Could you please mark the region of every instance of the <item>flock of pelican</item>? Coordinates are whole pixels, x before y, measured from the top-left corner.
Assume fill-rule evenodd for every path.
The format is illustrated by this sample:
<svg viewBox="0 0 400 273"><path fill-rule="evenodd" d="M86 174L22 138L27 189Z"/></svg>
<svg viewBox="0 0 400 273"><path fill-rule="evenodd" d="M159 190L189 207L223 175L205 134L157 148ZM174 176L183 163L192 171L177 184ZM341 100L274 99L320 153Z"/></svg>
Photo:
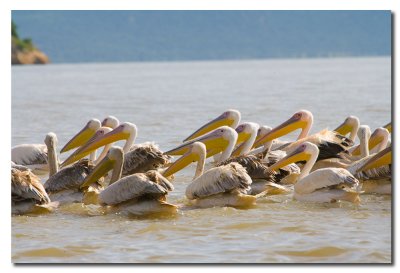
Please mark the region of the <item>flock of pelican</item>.
<svg viewBox="0 0 400 273"><path fill-rule="evenodd" d="M52 211L61 205L73 203L93 204L112 212L122 212L132 215L143 215L163 213L173 214L185 207L201 208L219 206L229 206L239 208L250 208L255 206L258 199L277 194L291 194L293 199L303 202L330 202L345 201L360 204L360 193L391 194L391 123L377 129L372 133L368 125L361 125L358 117L350 116L333 131L325 129L310 136L314 116L310 111L301 110L277 127L261 126L253 122L240 123L241 115L238 110L228 110L207 123L183 140L182 144L164 153L152 142L136 144L137 126L129 122L120 123L117 118L110 116L101 121L92 118L59 152L63 153L75 149L64 162L60 162L57 153L57 135L51 132L47 134L43 144L23 144L11 148L11 180L12 214L22 214ZM187 201L183 204L172 204L167 201L168 193L174 190L173 175L193 163L197 166L192 181L188 181L185 193ZM300 133L294 142L285 142L278 139L299 128ZM42 183L37 175L48 174L49 178ZM124 147L113 146L114 142L125 140ZM213 163L206 170L206 159L213 157ZM358 137L360 145L353 145ZM102 150L96 158L98 148ZM179 157L173 162L173 156Z"/></svg>

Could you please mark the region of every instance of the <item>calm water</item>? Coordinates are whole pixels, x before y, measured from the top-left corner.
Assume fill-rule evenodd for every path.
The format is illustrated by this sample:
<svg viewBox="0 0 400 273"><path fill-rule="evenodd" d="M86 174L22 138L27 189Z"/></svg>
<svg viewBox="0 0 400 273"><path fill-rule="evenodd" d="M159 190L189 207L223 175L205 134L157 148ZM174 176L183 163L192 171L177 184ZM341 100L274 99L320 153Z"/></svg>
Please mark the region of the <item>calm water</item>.
<svg viewBox="0 0 400 273"><path fill-rule="evenodd" d="M390 121L391 94L390 87L391 81L390 58L360 58L354 59L273 60L261 61L157 63L82 64L12 67L12 145L27 143L42 143L47 132L52 131L57 134L61 147L92 117L100 119L113 114L122 121L130 121L138 126L139 134L136 142L156 141L164 151L172 148L201 125L232 107L241 111L243 120L274 126L285 120L299 109L309 109L314 115L313 133L325 128L333 129L350 114L358 116L362 124L369 124L372 130ZM36 216L12 216L12 262L241 262L391 262L391 197L362 195L362 205L358 207L351 204L306 204L291 200L288 194L259 200L256 209L240 210L232 208L214 208L181 211L175 218L137 219L116 215L101 215L96 206L68 205L51 214ZM169 202L178 204L185 203L184 190L193 177L195 167L191 166L176 175L174 192L169 195ZM297 134L291 134L287 139L293 139Z"/></svg>

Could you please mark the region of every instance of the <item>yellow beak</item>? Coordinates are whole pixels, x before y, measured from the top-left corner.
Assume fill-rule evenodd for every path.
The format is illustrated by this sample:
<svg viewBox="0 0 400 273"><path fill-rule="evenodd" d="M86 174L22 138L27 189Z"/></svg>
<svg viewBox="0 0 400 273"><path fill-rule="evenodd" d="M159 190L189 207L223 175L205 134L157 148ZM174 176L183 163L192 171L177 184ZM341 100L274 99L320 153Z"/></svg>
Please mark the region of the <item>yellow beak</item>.
<svg viewBox="0 0 400 273"><path fill-rule="evenodd" d="M182 142L184 142L195 139L196 138L205 134L222 126L229 126L233 125L234 121L234 119L220 115L222 116L220 116L204 125L188 137Z"/></svg>
<svg viewBox="0 0 400 273"><path fill-rule="evenodd" d="M345 121L334 130L335 131L340 134L344 136L352 131L353 127Z"/></svg>
<svg viewBox="0 0 400 273"><path fill-rule="evenodd" d="M61 167L67 166L68 165L88 155L93 151L101 147L114 142L121 140L128 139L130 135L130 134L123 131L122 130L114 129L114 130L96 139L93 139L77 150L66 159L61 165Z"/></svg>
<svg viewBox="0 0 400 273"><path fill-rule="evenodd" d="M270 165L269 170L274 171L276 171L281 168L290 164L293 163L301 161L307 161L309 160L311 155L308 153L303 151L295 150L294 152L286 156L271 166Z"/></svg>
<svg viewBox="0 0 400 273"><path fill-rule="evenodd" d="M79 132L61 149L60 153L63 153L70 150L81 146L87 142L96 132L96 130L91 128L87 125Z"/></svg>
<svg viewBox="0 0 400 273"><path fill-rule="evenodd" d="M376 146L382 141L383 141L384 137L375 133L376 131L371 135L371 136L369 140L368 150L370 150L374 148ZM354 150L353 149L352 155L355 156L361 155L361 148L359 144Z"/></svg>
<svg viewBox="0 0 400 273"><path fill-rule="evenodd" d="M290 118L290 119L278 126L273 129L268 133L262 137L255 141L253 147L256 148L261 146L265 143L273 140L282 136L286 135L295 130L300 128L303 129L306 127L307 123L306 121L298 120L300 119Z"/></svg>
<svg viewBox="0 0 400 273"><path fill-rule="evenodd" d="M357 170L357 172L364 171L371 169L380 167L386 165L388 165L392 163L392 151L391 146L386 148L372 157L362 166Z"/></svg>
<svg viewBox="0 0 400 273"><path fill-rule="evenodd" d="M215 150L216 152L217 153L222 151L228 146L229 142L229 141L217 135L218 134L214 131L208 134L184 143L176 148L173 149L166 152L165 153L165 154L170 155L183 155L189 151L189 146L195 142L201 142L206 145L206 149L209 150ZM207 154L207 157L212 156Z"/></svg>
<svg viewBox="0 0 400 273"><path fill-rule="evenodd" d="M191 152L190 150L183 155L176 161L163 173L164 177L168 177L175 173L184 168L193 162L198 161L199 159L199 155Z"/></svg>
<svg viewBox="0 0 400 273"><path fill-rule="evenodd" d="M80 188L84 188L88 187L102 177L109 171L113 168L115 161L110 159L106 156L101 162L99 162L90 174L87 176L85 178L82 185L81 184Z"/></svg>
<svg viewBox="0 0 400 273"><path fill-rule="evenodd" d="M238 134L238 138L236 144L236 145L241 144L241 143L247 141L250 137L252 135L246 132L241 132L239 133Z"/></svg>
<svg viewBox="0 0 400 273"><path fill-rule="evenodd" d="M384 128L385 128L390 132L388 133L392 133L392 125L390 121L389 123L384 126Z"/></svg>

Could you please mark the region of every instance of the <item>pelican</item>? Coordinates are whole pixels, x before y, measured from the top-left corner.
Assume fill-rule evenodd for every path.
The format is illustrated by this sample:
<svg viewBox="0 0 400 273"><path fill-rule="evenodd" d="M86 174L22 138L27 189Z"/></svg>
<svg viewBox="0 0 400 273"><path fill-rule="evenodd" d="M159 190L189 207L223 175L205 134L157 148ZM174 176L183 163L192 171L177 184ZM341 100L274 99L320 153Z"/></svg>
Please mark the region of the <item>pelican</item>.
<svg viewBox="0 0 400 273"><path fill-rule="evenodd" d="M103 187L98 183L94 183L90 189L86 192L81 191L79 187L83 182L84 179L94 167L93 162L87 159L83 159L71 166L58 170L58 163L56 151L57 141L57 136L53 133L48 133L45 138L45 142L48 148L49 154L49 167L50 171L48 180L43 184L46 191L50 196L52 200L57 201L61 204L76 202L81 202L90 203L90 197L93 192L98 192ZM98 130L94 136L104 134L105 130Z"/></svg>
<svg viewBox="0 0 400 273"><path fill-rule="evenodd" d="M191 145L195 142L201 142L206 145L207 151L206 157L207 158L216 154L222 152L220 156L217 157L216 164L224 161L229 158L234 148L238 138L237 132L233 129L227 126L221 126L213 131L201 136L186 142L179 146L164 153L167 155L183 155L190 149Z"/></svg>
<svg viewBox="0 0 400 273"><path fill-rule="evenodd" d="M237 157L231 157L231 155L238 138L238 132L243 135L240 138L245 141L251 140L250 147L255 138L258 127L251 123L248 123L244 126L235 130L227 126L223 126L193 140L186 142L175 148L166 152L167 155L183 155L191 149L191 145L196 142L199 142L204 144L207 150L206 157L222 152L215 163L216 167L221 167L226 166L232 163L237 163L244 167L251 179L263 179L262 184L256 183L254 184L254 188L251 194L257 194L268 189L272 193L279 193L284 190L281 186L274 183L276 181L274 177L275 173L268 171L268 167L261 162L261 159L253 155L241 155Z"/></svg>
<svg viewBox="0 0 400 273"><path fill-rule="evenodd" d="M278 188L278 193L287 192L287 189L275 184L276 183L292 184L294 179L300 172L299 167L295 164L290 164L282 168L277 172L272 172L268 170L268 167L287 154L285 152L278 150L269 152L272 142L265 143L258 153L250 153L250 150L257 136L268 133L273 128L266 126L259 128L258 125L247 121L235 129L240 139L240 134L247 133L248 137L242 137L244 142L237 147L232 153L231 157L224 161L217 164L216 166L225 165L232 162L236 162L245 167L249 175L253 179L252 188L252 194L258 194L268 189L272 192L277 192L272 190L273 189ZM286 176L291 176L290 178Z"/></svg>
<svg viewBox="0 0 400 273"><path fill-rule="evenodd" d="M350 116L346 118L345 121L334 130L335 131L340 134L344 136L346 136L350 132L349 139L354 142L357 135L358 129L359 131L360 122L357 116Z"/></svg>
<svg viewBox="0 0 400 273"><path fill-rule="evenodd" d="M82 190L91 185L106 173L112 169L112 175L109 186L99 193L98 198L99 205L110 206L112 209L133 215L142 215L163 213L174 214L177 212L177 206L166 202L166 194L174 189L171 183L157 171L151 170L144 173L138 173L121 178L124 158L124 151L119 147L111 147L106 156L85 179L81 186Z"/></svg>
<svg viewBox="0 0 400 273"><path fill-rule="evenodd" d="M391 187L392 189L391 180L391 172L392 150L390 146L380 152L374 155L364 162L356 171L356 177L360 177L362 179L368 179L365 181L363 181L363 191L366 193L391 194Z"/></svg>
<svg viewBox="0 0 400 273"><path fill-rule="evenodd" d="M60 151L60 153L63 153L78 147L87 142L96 132L101 126L100 120L96 119L90 119L84 127L84 128L79 131L72 139L68 141Z"/></svg>
<svg viewBox="0 0 400 273"><path fill-rule="evenodd" d="M212 168L203 173L207 154L205 144L197 141L186 147L186 152L162 174L167 177L182 169L194 161L198 161L195 175L192 182L187 186L185 194L190 203L195 206L200 207L229 206L234 207L245 208L254 205L256 201L256 197L249 194L251 190L250 186L252 182L244 167L237 163L231 163L221 166Z"/></svg>
<svg viewBox="0 0 400 273"><path fill-rule="evenodd" d="M318 161L313 165L312 171L322 168L333 167L344 168L350 171L351 175L355 175L355 171L369 155L368 144L369 140L371 136L371 131L368 125L360 125L357 134L360 140L361 156L357 157L354 157L347 159L341 161L336 158L330 159L326 159Z"/></svg>
<svg viewBox="0 0 400 273"><path fill-rule="evenodd" d="M302 170L298 178L298 180L294 185L294 189L293 198L299 201L314 202L335 202L339 200L347 201L356 203L360 203L359 192L359 182L350 172L342 168L322 168L310 173L311 170L318 157L319 150L317 145L309 142L303 142L293 151L270 167L271 170L275 170L290 163L297 162L303 160L307 161Z"/></svg>
<svg viewBox="0 0 400 273"><path fill-rule="evenodd" d="M137 126L128 122L124 122L110 132L96 139L93 139L81 147L62 163L62 167L74 162L84 157L99 147L106 145L110 145L114 142L120 140L126 140L123 150L125 154L124 159L125 157L122 174L125 175L148 171L148 170L161 168L170 162L170 157L166 155L152 142L149 142L133 145L137 135ZM103 154L109 149L104 149L102 154Z"/></svg>
<svg viewBox="0 0 400 273"><path fill-rule="evenodd" d="M382 150L387 147L386 146L389 138L389 132L386 128L380 127L373 132L373 133L370 137L368 145L368 150L372 153L376 153ZM350 149L351 155L350 159L351 158L359 159L361 154L361 147L362 146L358 145Z"/></svg>
<svg viewBox="0 0 400 273"><path fill-rule="evenodd" d="M232 128L236 128L239 123L241 118L241 114L238 110L230 109L229 109L216 118L201 127L184 140L183 142L188 142L186 141L192 140L205 134L222 126L227 126Z"/></svg>
<svg viewBox="0 0 400 273"><path fill-rule="evenodd" d="M68 151L79 147L88 142L95 134L99 130L105 130L107 127L112 129L116 128L119 124L119 120L113 116L107 116L100 124L100 121L96 119L92 119L70 140L67 143L61 150L60 153L63 153ZM95 161L96 157L96 153L95 151L90 154L89 160ZM102 152L102 156L106 156L105 155L108 149Z"/></svg>
<svg viewBox="0 0 400 273"><path fill-rule="evenodd" d="M45 174L49 171L48 154L47 146L44 144L21 144L13 147L11 151L12 155L12 160L15 164L27 166L30 170L31 168L34 173L41 174ZM72 149L80 146L83 144L94 135L96 131L100 126L100 121L96 119L91 119L81 131L73 138L61 149L61 153L65 152Z"/></svg>
<svg viewBox="0 0 400 273"><path fill-rule="evenodd" d="M301 128L301 131L296 141L284 146L286 147L278 148L289 152L302 143L306 141L316 144L320 150L317 160L320 160L330 158L341 158L343 152L346 153L349 146L353 144L351 140L335 132L327 130L323 130L313 135L308 136L310 130L313 122L313 116L311 112L306 110L302 110L297 112L289 119L280 125L276 127L255 142L254 147L258 147L266 142L271 141L288 133L297 129Z"/></svg>
<svg viewBox="0 0 400 273"><path fill-rule="evenodd" d="M16 214L37 213L42 212L51 211L57 206L57 202L51 202L49 197L40 181L40 179L29 170L22 171L15 168L11 168L11 187L12 209L12 214Z"/></svg>

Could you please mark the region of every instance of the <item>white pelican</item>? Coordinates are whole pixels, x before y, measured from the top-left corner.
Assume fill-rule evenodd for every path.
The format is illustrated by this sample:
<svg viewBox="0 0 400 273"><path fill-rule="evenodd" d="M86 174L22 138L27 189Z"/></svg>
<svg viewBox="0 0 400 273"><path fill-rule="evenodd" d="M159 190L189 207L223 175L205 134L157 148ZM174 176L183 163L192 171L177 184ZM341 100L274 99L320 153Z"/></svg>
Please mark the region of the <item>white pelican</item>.
<svg viewBox="0 0 400 273"><path fill-rule="evenodd" d="M363 180L363 191L366 193L391 194L391 190L392 186L391 181L391 172L392 150L390 146L380 152L374 155L364 162L357 170L355 176Z"/></svg>
<svg viewBox="0 0 400 273"><path fill-rule="evenodd" d="M350 116L346 118L345 121L334 130L335 131L340 134L344 136L346 136L349 132L350 134L349 139L353 141L354 142L357 135L358 130L360 125L360 121L359 121L358 117L354 116Z"/></svg>
<svg viewBox="0 0 400 273"><path fill-rule="evenodd" d="M125 122L103 136L91 140L77 150L61 164L65 166L82 158L101 146L107 145L111 146L113 142L120 140L127 140L123 148L125 154L124 156L123 175L127 175L164 167L166 164L170 163L170 157L166 155L152 142L148 142L134 145L134 141L137 135L137 127L133 123ZM108 149L105 148L99 158L101 159L102 157Z"/></svg>
<svg viewBox="0 0 400 273"><path fill-rule="evenodd" d="M334 202L341 200L357 203L360 202L358 186L359 184L358 180L348 171L342 168L322 168L310 173L310 171L317 159L319 151L318 146L309 142L305 142L301 144L293 151L270 167L271 170L275 170L290 163L306 160L307 162L304 166L294 186L293 198L300 201L315 202Z"/></svg>
<svg viewBox="0 0 400 273"><path fill-rule="evenodd" d="M44 144L21 144L13 147L11 151L12 156L12 160L15 164L27 166L30 170L31 168L34 173L40 174L44 174L49 171L48 154L47 146ZM90 139L100 127L100 121L96 119L91 119L81 131L74 137L61 149L61 153L65 152L72 149L80 146Z"/></svg>
<svg viewBox="0 0 400 273"><path fill-rule="evenodd" d="M373 132L373 133L370 137L368 144L368 150L372 153L376 153L382 150L387 147L386 146L389 138L389 132L386 128L380 127ZM359 159L361 154L360 145L358 145L348 150L352 153L351 154L350 158L354 158Z"/></svg>
<svg viewBox="0 0 400 273"><path fill-rule="evenodd" d="M308 136L310 130L313 122L313 116L311 112L306 110L301 110L293 115L292 117L280 125L276 127L255 142L254 147L258 147L267 142L271 141L297 129L301 128L301 131L296 141L289 144L284 144L285 147L279 148L285 151L289 152L303 142L307 141L316 144L320 151L318 156L318 160L333 158L342 158L342 153L348 153L346 149L354 143L351 140L335 132L327 130L323 130L313 135Z"/></svg>
<svg viewBox="0 0 400 273"><path fill-rule="evenodd" d="M61 149L60 153L62 153L81 146L89 141L93 140L94 134L100 130L107 130L107 128L115 129L119 124L119 120L113 116L108 116L103 120L101 125L99 120L95 119L91 119L72 139L68 141L66 145ZM93 151L90 155L89 159L92 161L96 161L96 151ZM102 152L101 157L104 157L110 147L106 147Z"/></svg>
<svg viewBox="0 0 400 273"><path fill-rule="evenodd" d="M360 140L361 156L357 157L353 157L350 159L346 159L341 161L336 158L332 159L326 159L318 161L313 165L312 171L322 168L333 167L344 168L348 170L353 175L355 175L355 172L358 168L367 158L369 156L368 143L371 136L371 131L368 125L360 125L357 135Z"/></svg>
<svg viewBox="0 0 400 273"><path fill-rule="evenodd" d="M206 145L207 151L207 157L209 157L221 152L223 152L217 158L216 162L217 164L229 158L234 148L238 138L237 132L233 129L227 126L221 126L213 131L189 141L186 142L175 148L164 153L167 155L182 155L186 153L194 142L201 142Z"/></svg>
<svg viewBox="0 0 400 273"><path fill-rule="evenodd" d="M16 214L37 213L49 211L58 206L56 202L51 202L49 197L40 181L40 179L29 170L23 171L15 168L11 168L11 184L12 214Z"/></svg>
<svg viewBox="0 0 400 273"><path fill-rule="evenodd" d="M261 159L253 155L243 155L236 157L231 157L232 152L235 145L237 143L238 135L237 131L231 128L226 126L222 126L207 134L190 141L186 142L175 148L166 152L169 155L182 155L186 153L191 149L193 143L200 142L206 146L206 158L221 152L221 156L217 157L216 167L222 167L234 163L238 163L247 170L248 175L253 179L263 179L262 184L256 183L253 185L258 187L251 192L253 194L258 194L262 189L264 187L263 191L268 189L272 192L282 192L282 187L273 183L275 180L273 176L277 174L269 171L267 166L261 163ZM240 135L242 134L241 138L246 141L246 137L251 138L252 133L245 132L247 131L241 128L238 130ZM278 191L273 191L272 188L279 188ZM246 124L251 127L251 123Z"/></svg>
<svg viewBox="0 0 400 273"><path fill-rule="evenodd" d="M186 153L171 165L163 174L167 177L182 169L194 161L198 161L195 175L193 180L186 189L186 196L192 205L199 207L228 206L243 208L249 207L255 204L256 200L255 196L249 195L252 181L243 166L237 163L232 163L222 166L211 168L203 174L206 156L206 146L200 142L195 142L187 146Z"/></svg>
<svg viewBox="0 0 400 273"><path fill-rule="evenodd" d="M58 163L56 151L57 139L56 135L53 133L48 133L46 136L45 143L47 144L49 152L49 164L50 174L48 179L44 184L45 189L53 201L57 201L61 204L76 202L84 202L89 203L89 196L94 192L101 190L102 186L95 182L87 193L80 190L80 186L83 182L84 179L94 167L94 163L87 159L84 159L71 166L58 170ZM99 129L95 134L100 135L105 133L104 130Z"/></svg>
<svg viewBox="0 0 400 273"><path fill-rule="evenodd" d="M87 122L87 123L71 140L66 143L64 147L60 150L60 153L63 153L75 148L79 147L83 144L87 142L96 132L101 126L100 120L96 119L92 119Z"/></svg>
<svg viewBox="0 0 400 273"><path fill-rule="evenodd" d="M118 211L134 215L143 215L163 213L174 214L177 212L177 206L166 202L166 196L168 192L173 190L173 185L164 177L156 171L152 170L145 173L138 173L121 178L124 156L123 150L119 147L112 147L108 152L106 156L85 179L80 188L85 188L92 184L105 174L112 169L112 175L109 186L98 194L98 203L105 206L110 206Z"/></svg>
<svg viewBox="0 0 400 273"><path fill-rule="evenodd" d="M232 128L236 128L239 123L241 118L241 113L237 110L229 109L216 118L201 127L184 140L184 142L191 140L192 140L205 134L222 126L227 126Z"/></svg>

